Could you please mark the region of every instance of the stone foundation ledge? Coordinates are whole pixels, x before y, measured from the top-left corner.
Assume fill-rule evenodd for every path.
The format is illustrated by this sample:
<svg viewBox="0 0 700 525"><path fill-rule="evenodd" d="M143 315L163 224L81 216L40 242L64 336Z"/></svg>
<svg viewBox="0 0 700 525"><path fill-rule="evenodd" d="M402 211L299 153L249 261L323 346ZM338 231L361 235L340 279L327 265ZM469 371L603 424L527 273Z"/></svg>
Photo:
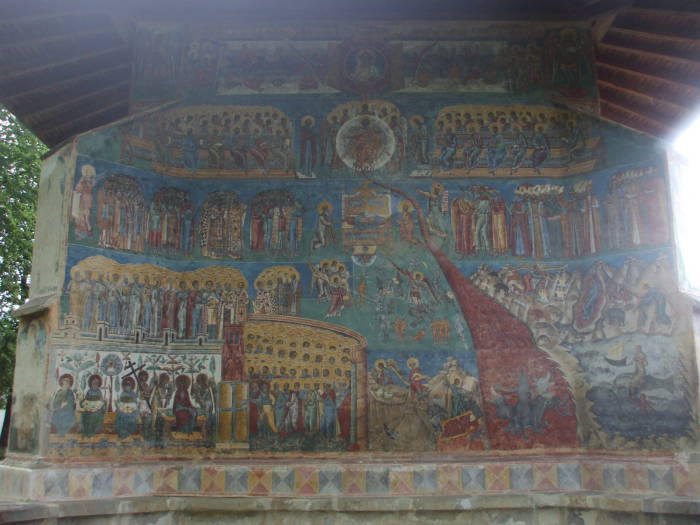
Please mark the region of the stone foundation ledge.
<svg viewBox="0 0 700 525"><path fill-rule="evenodd" d="M251 462L191 461L162 460L137 463L78 462L64 463L25 463L9 459L0 465L0 497L6 500L51 502L160 496L323 498L453 496L457 497L492 494L566 493L574 496L580 493L607 493L632 497L700 499L700 463L689 457L666 456L644 461L637 458L525 458L440 462L376 462L357 463L310 460L287 460Z"/></svg>
<svg viewBox="0 0 700 525"><path fill-rule="evenodd" d="M495 525L566 525L582 523L634 523L644 525L700 523L700 501L684 498L650 498L582 492L578 494L497 494L462 497L450 496L307 498L262 497L258 498L244 497L167 497L115 498L85 501L67 501L51 503L24 503L0 502L0 524L115 524L133 523L194 525L200 523L290 524L367 523L418 524L463 522L467 518L469 523Z"/></svg>

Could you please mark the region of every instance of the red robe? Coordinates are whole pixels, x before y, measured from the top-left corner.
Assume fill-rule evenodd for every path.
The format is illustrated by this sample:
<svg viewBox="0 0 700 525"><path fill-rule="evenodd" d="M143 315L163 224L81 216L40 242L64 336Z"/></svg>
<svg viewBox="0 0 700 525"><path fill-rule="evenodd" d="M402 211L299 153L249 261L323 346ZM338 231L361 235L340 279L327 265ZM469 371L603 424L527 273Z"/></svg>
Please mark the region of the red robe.
<svg viewBox="0 0 700 525"><path fill-rule="evenodd" d="M337 414L340 430L340 436L345 439L349 439L350 435L351 421L351 392L347 391L338 409Z"/></svg>
<svg viewBox="0 0 700 525"><path fill-rule="evenodd" d="M474 253L473 230L473 206L467 201L460 199L456 199L452 205L452 217L453 229L455 237L455 252L461 255L470 254Z"/></svg>

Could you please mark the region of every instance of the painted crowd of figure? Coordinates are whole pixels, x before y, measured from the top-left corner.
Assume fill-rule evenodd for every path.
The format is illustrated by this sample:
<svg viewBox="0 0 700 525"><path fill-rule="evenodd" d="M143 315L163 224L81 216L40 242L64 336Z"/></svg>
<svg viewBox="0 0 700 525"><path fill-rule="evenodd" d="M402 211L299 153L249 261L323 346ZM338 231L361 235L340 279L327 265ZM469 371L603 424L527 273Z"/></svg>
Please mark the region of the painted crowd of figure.
<svg viewBox="0 0 700 525"><path fill-rule="evenodd" d="M167 436L174 432L190 435L198 431L204 441L213 441L216 424L216 383L207 373L198 373L192 378L186 374L173 375L167 372L152 375L143 369L134 374L126 375L117 381L121 388L116 388L99 373L89 374L85 389L77 388L73 374L65 373L59 377L59 387L51 401L53 432L62 437L69 433L78 433L84 438L90 438L99 434L116 434L120 440L135 435L156 446L164 446ZM328 440L339 439L346 442L350 439L351 419L351 395L347 378L329 383L305 383L273 382L273 378L290 377L263 372L248 376L250 390L248 399L250 439L281 439L318 436Z"/></svg>
<svg viewBox="0 0 700 525"><path fill-rule="evenodd" d="M144 26L138 31L135 76L136 94L153 86L170 89L171 96L189 90L227 95L312 94L361 89L365 92L389 89L407 92L503 92L522 93L538 88L551 88L569 97L589 96L584 86L592 75L586 32L576 27L552 28L541 34L515 39L509 34L489 31L488 37L475 40L473 36L477 31L468 31L471 38L444 40L444 34L437 39L407 40L378 40L375 34L370 41L353 39L346 41L326 37L308 40L214 41L208 34L186 38L174 29Z"/></svg>
<svg viewBox="0 0 700 525"><path fill-rule="evenodd" d="M670 260L663 254L650 263L629 257L617 267L602 261L596 261L588 269L560 267L516 266L506 265L497 270L483 264L471 277L472 281L486 293L497 300L528 325L539 342L546 345L567 344L606 340L625 334L652 334L668 335L672 333L676 313L669 295L674 288L674 273Z"/></svg>
<svg viewBox="0 0 700 525"><path fill-rule="evenodd" d="M329 302L328 307L325 317L340 317L344 309L349 305L352 300L352 292L350 286L350 273L346 265L341 263L335 259L321 261L316 264L309 264L310 270L312 275L311 288L311 293L316 295L318 302Z"/></svg>
<svg viewBox="0 0 700 525"><path fill-rule="evenodd" d="M445 441L456 438L465 439L471 443L479 443L472 448L478 449L483 446L484 414L481 405L478 379L465 371L454 357L448 357L436 374L432 378L422 371L420 361L413 356L406 360L405 372L395 359L389 358L376 360L369 376L370 421L369 421L371 449L422 451L448 447Z"/></svg>
<svg viewBox="0 0 700 525"><path fill-rule="evenodd" d="M185 190L167 187L158 189L149 203L144 200L142 188L133 177L122 175L109 175L99 187L96 196L96 242L100 247L138 252L147 252L174 256L194 253L197 245L203 257L239 259L243 256L244 243L248 241L251 252L296 254L299 250L303 232L303 205L287 190L267 190L256 195L250 205L251 213L249 241L244 237L243 230L247 207L234 191L215 191L209 194L200 209L194 207ZM79 239L94 239L90 218L93 202L92 194L96 185L94 169L90 166L83 174L75 189L72 215L75 232ZM320 243L329 244L322 235Z"/></svg>
<svg viewBox="0 0 700 525"><path fill-rule="evenodd" d="M111 336L133 337L138 334L140 341L147 337L161 339L167 336L169 341L176 339L194 339L201 337L208 339L222 339L224 325L244 322L248 312L249 297L244 281L234 284L229 281L209 280L205 281L177 279L155 279L135 273L104 273L88 270L74 270L66 292L70 314L81 331L100 334L104 338Z"/></svg>
<svg viewBox="0 0 700 525"><path fill-rule="evenodd" d="M326 440L340 439L346 442L350 439L351 421L351 394L348 383L342 379L333 383L303 383L299 382L269 383L274 375L268 372L254 374L250 379L249 410L249 430L251 438L266 440L272 438L282 440L313 436L319 436Z"/></svg>
<svg viewBox="0 0 700 525"><path fill-rule="evenodd" d="M458 256L509 255L542 259L558 259L588 256L603 252L666 244L670 238L669 212L664 178L653 168L625 170L612 176L605 193L598 195L590 181L582 180L568 187L560 184L520 184L509 202L495 186L481 184L461 185L457 189L442 183L433 183L428 191L417 190L418 195L427 199L427 221L430 233L437 238L448 239L451 226L453 252ZM82 240L92 239L99 247L171 255L199 253L208 258L242 259L249 249L251 254L298 256L302 251L305 206L289 190L275 189L259 192L247 206L233 191L216 191L209 194L200 209L193 205L184 191L169 187L158 189L149 205L135 179L120 175L109 176L97 190L95 232L89 221L95 184L94 169L84 170L73 200L72 216L76 236ZM372 232L390 232L391 217L368 215L366 211L357 215L348 196L366 197L361 191L344 196L343 242L350 245L360 244ZM307 241L310 253L334 246L339 240L331 203L324 201L318 204L313 233ZM403 200L398 207L399 238L410 243L419 243L413 205ZM245 221L248 209L251 213L249 223Z"/></svg>
<svg viewBox="0 0 700 525"><path fill-rule="evenodd" d="M255 313L285 315L300 315L301 309L301 287L300 274L295 268L288 266L278 266L265 269L256 279L254 283L256 294L252 305Z"/></svg>
<svg viewBox="0 0 700 525"><path fill-rule="evenodd" d="M304 208L301 202L297 200L291 192L284 190L266 190L255 196L251 204L250 239L250 249L254 252L296 254L299 250L303 233L303 223L302 216Z"/></svg>
<svg viewBox="0 0 700 525"><path fill-rule="evenodd" d="M444 169L463 168L467 173L478 167L487 167L492 176L500 168L508 168L511 175L516 175L519 169L529 167L539 174L542 167L554 158L552 154L556 148L559 158L554 160L565 167L592 154L587 140L596 136L590 128L590 122L566 111L553 112L499 109L474 111L468 106L456 106L450 110L442 110L435 123L435 140L439 148L439 154L433 161L437 167Z"/></svg>
<svg viewBox="0 0 700 525"><path fill-rule="evenodd" d="M134 166L135 156L149 161L155 171L180 176L203 174L219 177L252 177L256 176L313 179L322 174L351 175L369 153L385 152L388 157L379 174L425 176L443 174L462 177L485 175L513 176L542 174L556 176L588 172L594 168L599 157L600 135L593 122L570 111L543 106L467 105L442 106L433 116L428 111L413 115L387 100L343 102L325 114L316 115L308 114L292 119L279 110L265 106L226 106L206 109L206 114L185 115L181 109L151 116L122 129L122 150L120 162ZM247 129L252 126L253 131L245 134L220 121L234 119L243 114ZM359 127L352 133L345 127L366 116L368 125L372 118L378 119L379 128ZM183 120L198 128L205 126L206 130L193 133L191 128L183 140L178 129Z"/></svg>
<svg viewBox="0 0 700 525"><path fill-rule="evenodd" d="M212 378L206 373L198 373L195 377L185 374L176 375L166 372L156 374L141 370L135 374L129 375L123 374L116 384L107 381L105 376L98 373L89 374L86 388L80 389L75 383L74 375L66 372L59 377L59 388L54 395L51 403L53 431L62 437L69 433L79 432L83 438L90 438L99 434L115 434L120 440L136 435L155 446L163 446L168 436L175 432L191 435L199 431L203 440L212 441L214 437L216 414L216 386Z"/></svg>
<svg viewBox="0 0 700 525"><path fill-rule="evenodd" d="M620 446L622 437L637 445L643 442L645 447L666 447L671 439L693 435L691 400L693 396L691 362L678 343L678 335L689 329L682 314L686 304L679 298L673 265L667 253L660 253L646 260L629 258L614 264L599 260L587 267L516 267L507 265L497 269L482 265L470 278L483 291L495 299L528 326L538 346L551 352L562 352L574 358L566 367L580 375L586 403L590 403L590 417L604 432L594 437L598 446ZM503 405L504 415L511 409Z"/></svg>
<svg viewBox="0 0 700 525"><path fill-rule="evenodd" d="M243 252L243 245L242 230L245 217L245 205L240 202L235 192L227 191L219 191L211 193L203 206L202 214L199 221L200 226L199 230L201 254L206 257L240 259Z"/></svg>
<svg viewBox="0 0 700 525"><path fill-rule="evenodd" d="M292 125L284 113L271 107L253 106L248 108L238 107L229 111L219 111L208 107L194 108L171 115L156 116L145 121L143 125L135 124L125 131L125 139L122 143L121 157L128 163L133 162L133 157L143 157L156 163L156 167L161 166L181 169L193 174L202 169L227 170L239 170L245 173L251 170L286 170L293 167L292 136ZM146 137L146 143L137 139Z"/></svg>
<svg viewBox="0 0 700 525"><path fill-rule="evenodd" d="M429 192L418 191L428 202L426 219L430 234L437 238L448 239L447 215L449 215L454 253L459 257L491 255L509 255L539 259L565 259L594 255L604 251L664 245L670 241L670 228L664 179L660 176L645 170L630 170L617 175L634 175L629 177L613 176L610 185L611 190L602 200L593 192L590 182L580 181L567 191L563 186L550 184L524 184L518 187L511 202L507 203L495 188L483 185L462 186L460 195L449 202L449 192L442 183L433 184ZM418 243L412 205L405 201L399 207L399 238L405 242Z"/></svg>

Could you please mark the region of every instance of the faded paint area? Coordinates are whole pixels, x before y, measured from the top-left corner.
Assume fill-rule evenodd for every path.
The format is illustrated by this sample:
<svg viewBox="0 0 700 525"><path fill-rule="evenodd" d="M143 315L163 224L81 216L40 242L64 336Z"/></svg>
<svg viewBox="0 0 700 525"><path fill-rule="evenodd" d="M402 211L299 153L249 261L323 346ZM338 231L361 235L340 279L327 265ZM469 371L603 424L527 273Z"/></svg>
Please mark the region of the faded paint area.
<svg viewBox="0 0 700 525"><path fill-rule="evenodd" d="M63 274L65 270L66 246L68 227L66 212L70 204L66 196L70 194L75 158L70 144L43 160L40 180L34 249L31 280L31 296L36 297L60 292L63 285Z"/></svg>

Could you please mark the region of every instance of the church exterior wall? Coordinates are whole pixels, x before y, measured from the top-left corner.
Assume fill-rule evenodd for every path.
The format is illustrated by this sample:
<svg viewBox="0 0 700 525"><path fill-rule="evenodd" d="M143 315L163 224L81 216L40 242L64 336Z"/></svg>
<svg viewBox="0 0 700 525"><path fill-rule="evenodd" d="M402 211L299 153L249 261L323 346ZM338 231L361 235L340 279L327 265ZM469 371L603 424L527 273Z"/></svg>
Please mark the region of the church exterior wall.
<svg viewBox="0 0 700 525"><path fill-rule="evenodd" d="M476 23L474 35L398 24L381 41L318 28L306 38L282 41L265 28L257 38L192 32L138 25L132 117L79 137L44 163L31 299L38 305L21 319L15 394L20 408L4 478L9 493L58 500L161 495L268 496L367 496L606 491L627 494L693 496L697 470L674 455L695 450L697 438L697 370L689 303L677 289L665 156L657 143L600 121L589 113L597 101L587 32L577 26L495 27L492 34ZM481 512L497 523L534 523L532 515ZM41 473L21 469L38 459L51 466Z"/></svg>

